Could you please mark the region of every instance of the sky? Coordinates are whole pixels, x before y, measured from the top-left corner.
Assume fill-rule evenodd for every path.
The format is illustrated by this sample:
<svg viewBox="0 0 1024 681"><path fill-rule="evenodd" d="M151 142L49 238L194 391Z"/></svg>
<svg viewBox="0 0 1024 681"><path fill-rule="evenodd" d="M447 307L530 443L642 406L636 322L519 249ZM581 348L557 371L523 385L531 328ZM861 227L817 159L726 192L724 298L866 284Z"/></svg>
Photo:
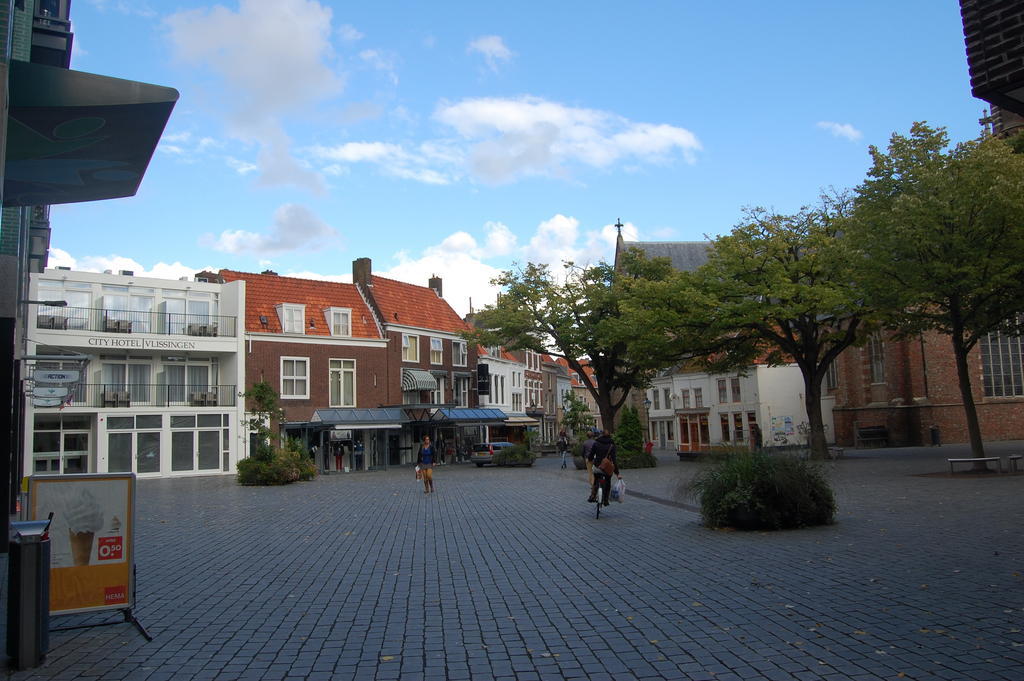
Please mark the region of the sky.
<svg viewBox="0 0 1024 681"><path fill-rule="evenodd" d="M177 88L181 94L136 197L52 207L50 265L93 271L113 270L172 279L221 268L351 282L351 261L368 256L374 273L425 286L430 275L442 276L445 298L461 315L495 301L492 277L528 262L549 264L557 274L566 260L581 265L613 260L617 220L629 241L693 241L729 233L750 206L790 213L815 201L823 190L853 188L866 177L869 145L882 147L917 121L945 127L954 142L976 137L986 103L971 96L958 4L950 0L839 0L709 3L692 0L552 2L265 0L74 0L72 69Z"/></svg>

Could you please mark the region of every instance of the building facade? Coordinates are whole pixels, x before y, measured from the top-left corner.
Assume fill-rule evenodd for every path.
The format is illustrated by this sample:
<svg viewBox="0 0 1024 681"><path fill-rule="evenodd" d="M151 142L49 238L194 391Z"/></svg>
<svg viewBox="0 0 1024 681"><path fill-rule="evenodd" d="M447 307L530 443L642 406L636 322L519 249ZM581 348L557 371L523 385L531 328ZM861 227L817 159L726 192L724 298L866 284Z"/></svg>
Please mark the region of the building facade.
<svg viewBox="0 0 1024 681"><path fill-rule="evenodd" d="M244 285L136 277L130 272L100 274L48 268L30 277L30 299L58 305L30 304L26 369L25 472L34 474L133 472L142 477L173 477L200 474L234 473L246 439L243 408L238 395L246 381L240 321L244 303Z"/></svg>
<svg viewBox="0 0 1024 681"><path fill-rule="evenodd" d="M897 339L887 334L876 335L864 347L850 348L839 356L833 376L826 377L826 383L835 398L835 424L838 443L845 445L855 445L857 428L886 426L889 445L920 445L938 442L966 442L968 438L965 415L950 338L934 331L915 338ZM1024 352L1021 335L988 334L968 355L973 399L976 406L983 440L1024 439Z"/></svg>
<svg viewBox="0 0 1024 681"><path fill-rule="evenodd" d="M751 366L744 372L729 374L711 374L683 369L664 372L652 381L652 386L646 390L644 399L649 421L649 437L658 448L687 452L704 451L714 446L729 445L754 446L756 438L754 425L760 431L762 446L798 446L807 444L808 422L803 397L803 378L797 365L771 366ZM823 415L827 440L832 443L834 430L831 415L831 396L823 399Z"/></svg>

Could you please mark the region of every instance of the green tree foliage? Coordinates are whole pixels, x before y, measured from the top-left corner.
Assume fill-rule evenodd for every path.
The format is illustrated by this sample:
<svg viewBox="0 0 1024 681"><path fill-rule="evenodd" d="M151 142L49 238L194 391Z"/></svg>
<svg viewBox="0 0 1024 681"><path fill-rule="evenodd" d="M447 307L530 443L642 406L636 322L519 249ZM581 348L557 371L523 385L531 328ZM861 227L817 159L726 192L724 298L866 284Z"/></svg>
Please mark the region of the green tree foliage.
<svg viewBox="0 0 1024 681"><path fill-rule="evenodd" d="M583 400L570 390L563 396L563 405L564 411L562 423L569 431L572 437L578 440L582 440L587 430L595 425L595 420L588 407Z"/></svg>
<svg viewBox="0 0 1024 681"><path fill-rule="evenodd" d="M623 408L619 424L614 435L617 453L617 460L620 468L630 468L653 467L658 463L653 454L647 454L643 448L643 431L638 413L635 408L628 406Z"/></svg>
<svg viewBox="0 0 1024 681"><path fill-rule="evenodd" d="M247 401L248 418L245 424L251 432L255 433L257 442L256 449L252 454L252 458L268 461L273 457L275 451L273 446L271 424L283 418L283 411L279 406L277 393L266 381L259 381L242 395Z"/></svg>
<svg viewBox="0 0 1024 681"><path fill-rule="evenodd" d="M643 326L658 332L645 334L645 342L674 346L679 357L689 357L711 372L732 371L760 360L770 365L794 362L800 369L804 384L804 400L809 422L809 443L813 456L823 458L828 453L821 407L821 383L830 365L843 350L866 339L873 310L856 285L848 244L841 234L850 203L844 195L823 196L819 204L792 215L780 215L760 209L747 209L744 220L727 235L717 238L710 247L708 262L695 272L683 272L668 282L649 282L639 286L624 320L634 327Z"/></svg>
<svg viewBox="0 0 1024 681"><path fill-rule="evenodd" d="M644 385L651 371L671 363L663 349L640 353L632 352L630 342L638 333L620 323L622 301L630 296L633 287L638 280L661 280L671 275L672 268L667 260L648 260L634 253L622 259L618 270L606 263L584 268L565 262L563 277L555 277L546 265L528 264L523 268L507 271L491 282L504 289L496 305L487 307L476 316L477 331L465 334L468 339L485 346L502 345L514 350L527 349L566 359L594 398L604 423L610 427L632 388ZM582 369L585 363L592 368L595 381Z"/></svg>
<svg viewBox="0 0 1024 681"><path fill-rule="evenodd" d="M968 354L986 334L998 331L1019 333L1018 316L1024 312L1024 177L1024 158L1002 140L989 136L950 147L945 131L917 122L907 136L892 134L887 152L870 147L873 164L864 183L858 187L850 235L861 251L866 295L884 304L891 314L889 323L903 335L914 335L931 329L950 336L973 456L985 455L971 385Z"/></svg>

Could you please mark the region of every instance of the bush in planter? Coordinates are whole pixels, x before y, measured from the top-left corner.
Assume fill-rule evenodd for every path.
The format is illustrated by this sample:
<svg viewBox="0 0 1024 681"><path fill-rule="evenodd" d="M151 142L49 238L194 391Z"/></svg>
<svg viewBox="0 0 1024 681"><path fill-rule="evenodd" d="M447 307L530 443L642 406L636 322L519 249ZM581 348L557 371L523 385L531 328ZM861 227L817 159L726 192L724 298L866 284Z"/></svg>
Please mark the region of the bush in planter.
<svg viewBox="0 0 1024 681"><path fill-rule="evenodd" d="M643 449L643 436L638 413L634 408L628 407L623 410L621 421L614 437L616 448L616 459L620 469L657 467L657 459L651 454L647 454Z"/></svg>
<svg viewBox="0 0 1024 681"><path fill-rule="evenodd" d="M306 453L298 440L288 439L283 449L275 449L271 447L259 448L254 456L237 462L238 483L245 485L280 485L302 480L310 480L317 476L316 465L312 458Z"/></svg>
<svg viewBox="0 0 1024 681"><path fill-rule="evenodd" d="M515 446L494 452L493 463L498 466L532 466L537 456L534 452L530 451L525 444L516 444Z"/></svg>
<svg viewBox="0 0 1024 681"><path fill-rule="evenodd" d="M784 529L833 523L836 507L832 490L820 466L798 456L769 454L765 452L735 449L714 456L712 463L697 475L689 486L690 492L699 497L703 522L710 527L730 526L746 530L769 529Z"/></svg>

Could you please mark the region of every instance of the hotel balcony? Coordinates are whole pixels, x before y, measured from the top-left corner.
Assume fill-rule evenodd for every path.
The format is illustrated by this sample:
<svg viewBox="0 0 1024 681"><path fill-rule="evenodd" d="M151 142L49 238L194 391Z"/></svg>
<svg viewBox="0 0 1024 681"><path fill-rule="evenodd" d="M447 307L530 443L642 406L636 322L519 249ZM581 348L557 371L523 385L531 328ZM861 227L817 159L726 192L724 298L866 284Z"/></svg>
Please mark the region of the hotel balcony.
<svg viewBox="0 0 1024 681"><path fill-rule="evenodd" d="M235 385L210 385L116 384L78 384L71 388L71 401L64 405L69 408L81 407L102 408L192 407L232 407L236 405L237 394Z"/></svg>
<svg viewBox="0 0 1024 681"><path fill-rule="evenodd" d="M54 307L39 305L34 328L46 330L68 330L105 333L171 335L201 337L235 337L237 333L237 317L200 314L131 311L96 308Z"/></svg>

